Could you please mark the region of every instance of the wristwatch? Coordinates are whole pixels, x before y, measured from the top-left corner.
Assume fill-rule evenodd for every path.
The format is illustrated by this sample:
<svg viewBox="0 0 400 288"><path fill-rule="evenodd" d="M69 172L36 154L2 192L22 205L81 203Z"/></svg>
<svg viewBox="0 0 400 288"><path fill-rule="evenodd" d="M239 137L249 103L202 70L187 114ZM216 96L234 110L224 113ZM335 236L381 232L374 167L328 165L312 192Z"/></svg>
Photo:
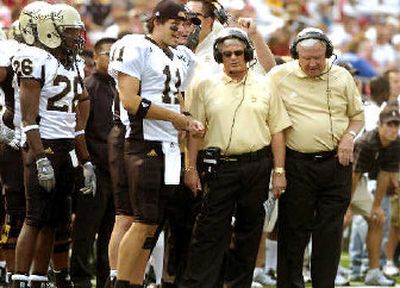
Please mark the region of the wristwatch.
<svg viewBox="0 0 400 288"><path fill-rule="evenodd" d="M282 167L277 167L275 168L274 169L274 174L279 175L277 176L281 176L285 173L285 169Z"/></svg>

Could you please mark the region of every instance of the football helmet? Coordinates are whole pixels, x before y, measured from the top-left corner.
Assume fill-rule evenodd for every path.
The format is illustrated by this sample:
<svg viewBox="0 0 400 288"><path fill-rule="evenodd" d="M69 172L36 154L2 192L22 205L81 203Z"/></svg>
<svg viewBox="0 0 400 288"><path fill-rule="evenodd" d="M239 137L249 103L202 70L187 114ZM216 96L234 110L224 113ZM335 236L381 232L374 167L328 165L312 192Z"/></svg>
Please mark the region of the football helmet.
<svg viewBox="0 0 400 288"><path fill-rule="evenodd" d="M49 3L42 1L35 1L25 6L21 11L19 18L19 29L26 44L31 45L37 40L37 24L39 19L46 17L51 7Z"/></svg>
<svg viewBox="0 0 400 288"><path fill-rule="evenodd" d="M72 54L76 55L82 48L84 43L84 39L82 36L84 29L84 24L81 19L80 15L76 9L69 5L65 4L53 4L49 17L40 19L37 26L38 34L38 38L41 43L47 47L53 49L60 47L69 55ZM72 29L72 33L70 33Z"/></svg>
<svg viewBox="0 0 400 288"><path fill-rule="evenodd" d="M0 40L6 40L7 39L7 35L6 34L3 30L4 29L0 28Z"/></svg>
<svg viewBox="0 0 400 288"><path fill-rule="evenodd" d="M13 39L19 42L24 42L24 39L20 30L20 24L19 20L15 20L10 27L10 28L8 32L8 39Z"/></svg>

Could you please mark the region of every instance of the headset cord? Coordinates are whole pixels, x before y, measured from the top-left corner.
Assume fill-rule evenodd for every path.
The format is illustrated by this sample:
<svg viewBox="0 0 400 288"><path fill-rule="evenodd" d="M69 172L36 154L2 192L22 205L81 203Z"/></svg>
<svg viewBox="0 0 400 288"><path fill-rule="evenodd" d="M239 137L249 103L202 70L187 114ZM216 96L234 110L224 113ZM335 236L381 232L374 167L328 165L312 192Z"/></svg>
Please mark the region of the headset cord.
<svg viewBox="0 0 400 288"><path fill-rule="evenodd" d="M242 97L239 103L235 109L233 117L232 124L230 129L230 133L228 143L226 149L224 150L224 154L225 156L230 147L232 139L233 129L235 125L236 121L237 114L239 109L242 105L244 101L245 95L245 87L247 79L248 74L248 70L247 72L244 79L242 89Z"/></svg>
<svg viewBox="0 0 400 288"><path fill-rule="evenodd" d="M334 148L335 146L335 141L334 137L333 124L331 106L331 94L329 73L332 67L333 63L333 61L327 72L327 87L326 92L327 98L327 102L330 126L331 138L332 144Z"/></svg>

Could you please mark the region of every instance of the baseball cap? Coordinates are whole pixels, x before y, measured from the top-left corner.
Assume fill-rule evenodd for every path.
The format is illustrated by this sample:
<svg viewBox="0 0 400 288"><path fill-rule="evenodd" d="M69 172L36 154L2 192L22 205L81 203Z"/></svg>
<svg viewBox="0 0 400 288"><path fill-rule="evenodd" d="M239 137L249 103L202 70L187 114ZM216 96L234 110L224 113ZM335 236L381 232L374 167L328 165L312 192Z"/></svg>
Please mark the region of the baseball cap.
<svg viewBox="0 0 400 288"><path fill-rule="evenodd" d="M157 4L153 10L153 16L156 17L162 17L168 19L174 19L187 20L191 20L193 24L198 25L201 23L200 19L196 17L190 16L189 10L187 9L185 5L176 2L172 0L162 0ZM178 16L179 12L184 12L185 16L186 17Z"/></svg>
<svg viewBox="0 0 400 288"><path fill-rule="evenodd" d="M399 106L395 105L387 105L382 111L379 116L380 122L383 123L396 122L400 122L400 119Z"/></svg>

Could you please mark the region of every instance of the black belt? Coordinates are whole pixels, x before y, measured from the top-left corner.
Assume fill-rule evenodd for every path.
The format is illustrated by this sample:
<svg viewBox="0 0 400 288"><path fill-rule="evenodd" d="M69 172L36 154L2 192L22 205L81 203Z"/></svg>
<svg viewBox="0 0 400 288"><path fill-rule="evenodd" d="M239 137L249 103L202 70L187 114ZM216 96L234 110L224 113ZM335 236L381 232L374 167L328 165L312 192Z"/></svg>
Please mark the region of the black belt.
<svg viewBox="0 0 400 288"><path fill-rule="evenodd" d="M222 155L220 156L220 160L224 162L250 162L254 161L268 157L271 157L271 147L269 146L265 146L265 147L261 149L254 152L245 153L241 154L233 155Z"/></svg>
<svg viewBox="0 0 400 288"><path fill-rule="evenodd" d="M304 153L289 149L288 147L286 150L287 155L294 158L306 160L321 161L323 161L329 159L333 157L337 154L337 150L336 149L331 151L324 151L312 153Z"/></svg>

